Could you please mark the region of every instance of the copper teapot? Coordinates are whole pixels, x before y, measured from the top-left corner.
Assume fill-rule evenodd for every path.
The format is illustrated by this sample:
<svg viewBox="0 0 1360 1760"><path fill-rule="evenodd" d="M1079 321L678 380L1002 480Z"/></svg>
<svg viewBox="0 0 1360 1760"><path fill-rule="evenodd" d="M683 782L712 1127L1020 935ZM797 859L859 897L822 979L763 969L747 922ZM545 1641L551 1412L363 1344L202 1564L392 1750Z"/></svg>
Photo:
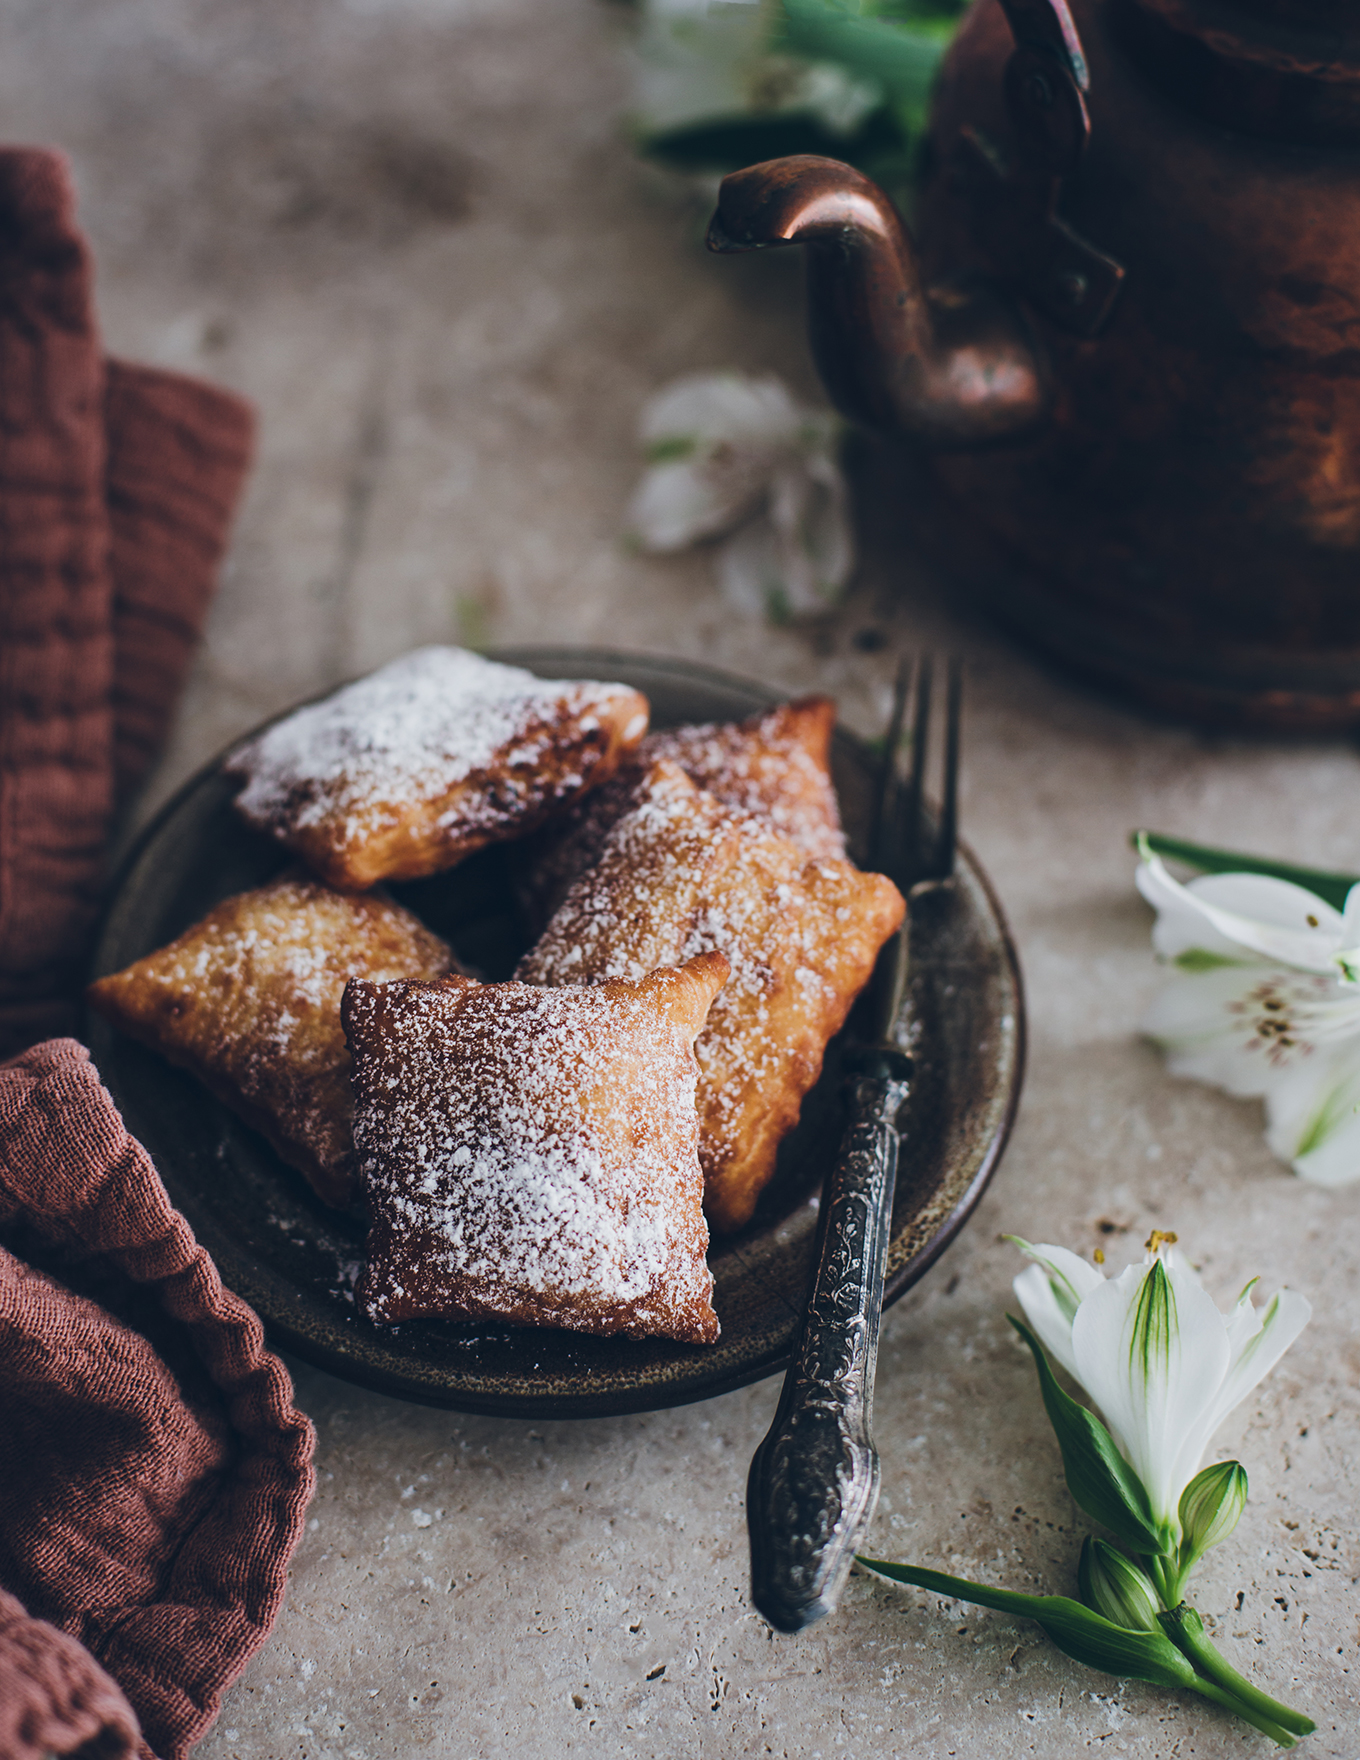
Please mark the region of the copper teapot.
<svg viewBox="0 0 1360 1760"><path fill-rule="evenodd" d="M1072 0L975 0L945 61L932 113L917 242L881 189L856 170L823 157L780 158L728 176L709 233L710 249L733 252L796 243L806 247L811 347L830 397L846 415L929 454L928 469L961 534L985 533L989 562L973 574L1003 621L1082 674L1176 716L1221 726L1324 732L1360 724L1360 14L1347 0Z"/></svg>

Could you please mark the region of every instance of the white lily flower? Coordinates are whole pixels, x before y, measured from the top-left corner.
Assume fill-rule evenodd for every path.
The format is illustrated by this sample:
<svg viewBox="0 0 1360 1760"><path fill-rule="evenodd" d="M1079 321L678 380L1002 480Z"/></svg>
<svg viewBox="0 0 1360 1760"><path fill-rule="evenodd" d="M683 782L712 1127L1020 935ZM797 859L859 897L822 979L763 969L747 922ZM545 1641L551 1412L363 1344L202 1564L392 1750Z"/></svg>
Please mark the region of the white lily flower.
<svg viewBox="0 0 1360 1760"><path fill-rule="evenodd" d="M1159 913L1152 937L1157 953L1178 972L1142 1021L1142 1030L1166 1052L1171 1073L1208 1082L1237 1096L1265 1098L1268 1141L1273 1151L1313 1182L1336 1185L1360 1179L1360 886L1352 889L1342 914L1305 888L1271 877L1243 873L1205 876L1181 886L1152 855L1136 871L1138 888Z"/></svg>
<svg viewBox="0 0 1360 1760"><path fill-rule="evenodd" d="M661 135L707 123L738 118L806 116L831 133L850 137L884 100L884 90L874 82L855 76L837 62L813 60L771 49L780 32L780 12L772 0L643 0L637 51L634 123L645 135Z"/></svg>
<svg viewBox="0 0 1360 1760"><path fill-rule="evenodd" d="M834 413L803 408L778 379L726 373L683 377L661 391L645 406L640 433L651 467L635 494L627 519L630 534L647 550L664 555L706 538L725 537L718 559L720 581L727 599L742 610L801 616L836 603L855 565L846 486L835 457L842 426Z"/></svg>
<svg viewBox="0 0 1360 1760"><path fill-rule="evenodd" d="M1222 1314L1169 1235L1153 1233L1145 1259L1112 1279L1064 1248L1016 1242L1036 1262L1013 1283L1034 1334L1092 1398L1118 1448L1146 1490L1154 1518L1178 1537L1178 1502L1218 1425L1273 1367L1310 1318L1311 1305L1294 1291L1280 1290L1263 1312L1254 1307L1249 1284L1229 1314Z"/></svg>

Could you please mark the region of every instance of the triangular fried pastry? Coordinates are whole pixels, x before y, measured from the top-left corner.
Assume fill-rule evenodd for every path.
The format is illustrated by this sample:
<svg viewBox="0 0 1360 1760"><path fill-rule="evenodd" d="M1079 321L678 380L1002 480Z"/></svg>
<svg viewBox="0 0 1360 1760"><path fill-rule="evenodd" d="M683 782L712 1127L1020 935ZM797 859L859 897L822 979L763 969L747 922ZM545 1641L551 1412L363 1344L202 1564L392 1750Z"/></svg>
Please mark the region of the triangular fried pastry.
<svg viewBox="0 0 1360 1760"><path fill-rule="evenodd" d="M341 1011L354 1056L355 1134L373 1222L357 1298L370 1318L389 1323L434 1314L702 1343L717 1339L697 1148L695 1038L729 969L721 954L708 953L675 968L592 988L553 990L451 977L437 983L350 984Z"/></svg>
<svg viewBox="0 0 1360 1760"><path fill-rule="evenodd" d="M829 766L830 742L837 714L832 698L810 695L739 722L694 724L650 732L633 755L622 762L614 777L521 845L517 866L520 890L531 919L541 928L560 904L572 882L596 863L612 826L641 801L653 763L663 759L676 763L694 782L728 808L751 815L796 843L808 860L845 856L845 840Z"/></svg>
<svg viewBox="0 0 1360 1760"><path fill-rule="evenodd" d="M89 986L89 1003L117 1026L199 1077L210 1090L267 1138L283 1160L303 1173L324 1202L343 1208L355 1192L350 1062L338 1011L346 980L356 974L374 980L438 977L454 963L449 948L406 910L382 897L339 893L309 878L286 876L264 887L229 898L168 946Z"/></svg>
<svg viewBox="0 0 1360 1760"><path fill-rule="evenodd" d="M380 880L416 879L452 866L486 844L522 835L611 776L647 730L647 699L624 685L545 679L458 648L435 646L414 651L321 701L299 709L232 751L225 770L246 779L236 807L251 824L276 836L333 886L361 890Z"/></svg>
<svg viewBox="0 0 1360 1760"><path fill-rule="evenodd" d="M749 1220L759 1194L774 1172L778 1143L797 1121L804 1097L820 1073L825 1049L870 976L880 947L902 922L905 904L893 882L835 857L808 861L795 843L750 818L732 814L668 760L654 764L639 805L612 828L595 867L577 880L541 938L520 963L516 976L532 984L579 985L629 977L713 947L728 955L733 971L695 1048L699 1063L700 1156L705 1175L705 1209L714 1230L731 1231Z"/></svg>

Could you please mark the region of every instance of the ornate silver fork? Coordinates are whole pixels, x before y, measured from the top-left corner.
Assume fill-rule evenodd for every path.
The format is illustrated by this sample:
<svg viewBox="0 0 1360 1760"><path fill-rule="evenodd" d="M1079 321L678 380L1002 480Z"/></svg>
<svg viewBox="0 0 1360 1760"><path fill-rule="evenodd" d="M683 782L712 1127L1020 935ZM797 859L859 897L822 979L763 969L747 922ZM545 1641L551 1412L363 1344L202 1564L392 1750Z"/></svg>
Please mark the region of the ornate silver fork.
<svg viewBox="0 0 1360 1760"><path fill-rule="evenodd" d="M747 1495L753 1602L773 1626L784 1631L800 1630L834 1609L879 1496L880 1464L871 1433L873 1387L899 1144L897 1117L910 1089L911 1059L894 1040L907 980L911 905L922 889L948 883L954 873L962 680L958 661L947 668L944 768L940 813L932 825L925 809L925 777L931 722L932 660L923 655L915 665L910 774L905 784L899 777L898 754L914 679L908 662L899 666L872 819L869 866L894 876L908 900L907 920L880 953L871 987L872 1013L867 1036L847 1053L849 1116L839 1158L823 1185L812 1286L805 1318L771 1428L752 1460Z"/></svg>

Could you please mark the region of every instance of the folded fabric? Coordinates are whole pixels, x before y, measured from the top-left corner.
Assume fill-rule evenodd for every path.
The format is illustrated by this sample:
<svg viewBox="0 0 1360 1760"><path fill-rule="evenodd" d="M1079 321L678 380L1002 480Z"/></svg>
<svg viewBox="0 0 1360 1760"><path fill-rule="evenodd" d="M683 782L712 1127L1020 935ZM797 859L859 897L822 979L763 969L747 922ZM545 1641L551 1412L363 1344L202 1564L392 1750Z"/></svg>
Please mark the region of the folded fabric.
<svg viewBox="0 0 1360 1760"><path fill-rule="evenodd" d="M159 747L202 622L251 450L252 412L239 398L182 376L104 360L93 311L89 255L76 226L70 176L61 155L35 149L0 150L0 1057L75 1024L75 1004L99 901L112 816Z"/></svg>
<svg viewBox="0 0 1360 1760"><path fill-rule="evenodd" d="M311 1423L294 1408L288 1372L264 1347L259 1318L221 1284L212 1262L173 1207L145 1151L127 1134L82 1045L56 1039L0 1067L0 1457L0 1760L41 1760L45 1754L180 1758L215 1718L220 1696L264 1639L276 1615L313 1484Z"/></svg>
<svg viewBox="0 0 1360 1760"><path fill-rule="evenodd" d="M224 1288L140 1146L128 1137L82 1046L53 1038L0 1067L0 1760L41 1760L48 1755L178 1760L214 1719L221 1693L264 1639L277 1611L312 1485L313 1434L254 1313ZM252 416L240 399L182 376L104 360L92 309L89 254L74 224L71 179L58 154L0 149L0 1058L74 1024L114 815L161 746L201 624L251 451Z"/></svg>

